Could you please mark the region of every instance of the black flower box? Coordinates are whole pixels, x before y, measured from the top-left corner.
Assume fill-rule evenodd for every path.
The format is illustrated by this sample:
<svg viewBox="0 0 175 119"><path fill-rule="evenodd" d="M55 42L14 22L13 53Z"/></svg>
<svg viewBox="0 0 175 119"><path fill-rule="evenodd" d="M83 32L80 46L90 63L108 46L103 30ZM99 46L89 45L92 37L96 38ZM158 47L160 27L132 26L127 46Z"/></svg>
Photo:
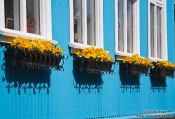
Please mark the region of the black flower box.
<svg viewBox="0 0 175 119"><path fill-rule="evenodd" d="M111 73L113 72L112 68L113 62L102 61L98 61L93 59L79 58L81 57L74 56L73 64L73 68L78 71L82 72L93 73L102 73L106 72L107 73Z"/></svg>
<svg viewBox="0 0 175 119"><path fill-rule="evenodd" d="M174 70L173 69L159 68L154 68L156 69L151 69L152 71L151 72L158 75L162 77L174 77Z"/></svg>
<svg viewBox="0 0 175 119"><path fill-rule="evenodd" d="M49 54L43 54L39 52L35 51L29 51L17 49L11 47L7 47L5 51L5 55L6 59L17 63L21 63L23 65L27 67L40 68L50 68L48 67L58 69L62 68L62 66L60 66L60 63L63 58L63 56L59 55L54 55L47 53Z"/></svg>
<svg viewBox="0 0 175 119"><path fill-rule="evenodd" d="M120 67L120 70L124 71L131 74L143 74L147 75L148 74L148 70L149 68L145 66L141 65L138 65L126 63L121 62L119 63Z"/></svg>

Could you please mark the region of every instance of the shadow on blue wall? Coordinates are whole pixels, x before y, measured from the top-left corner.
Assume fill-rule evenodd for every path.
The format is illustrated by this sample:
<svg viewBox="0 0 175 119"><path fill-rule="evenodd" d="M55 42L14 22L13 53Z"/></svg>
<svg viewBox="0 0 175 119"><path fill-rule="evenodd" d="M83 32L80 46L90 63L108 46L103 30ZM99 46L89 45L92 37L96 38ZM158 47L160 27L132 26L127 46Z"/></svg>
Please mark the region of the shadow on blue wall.
<svg viewBox="0 0 175 119"><path fill-rule="evenodd" d="M123 65L119 65L119 74L121 83L121 87L119 88L121 88L123 92L125 92L129 90L131 92L129 93L136 91L136 92L140 92L140 83L139 78L140 78L139 74L133 74L127 71L127 69L123 68Z"/></svg>
<svg viewBox="0 0 175 119"><path fill-rule="evenodd" d="M158 91L158 92L162 91L165 92L166 88L167 84L166 86L166 77L161 77L163 76L157 75L159 74L154 71L154 70L150 70L150 75L151 89L154 91L152 92Z"/></svg>
<svg viewBox="0 0 175 119"><path fill-rule="evenodd" d="M34 95L38 93L36 92L40 93L41 90L46 90L47 94L49 94L50 82L50 76L51 72L49 68L45 69L32 68L26 67L20 63L18 62L14 63L12 58L10 61L8 56L10 55L8 51L6 50L5 49L4 56L4 62L1 66L5 73L5 75L6 76L2 77L2 81L6 81L8 84L6 87L8 91L9 94L11 89L12 88L16 88L18 91L19 96L22 92L23 89L24 94L25 94L27 90L33 90L33 93Z"/></svg>
<svg viewBox="0 0 175 119"><path fill-rule="evenodd" d="M91 93L91 90L97 90L99 94L100 90L101 88L102 90L103 82L102 77L101 75L103 74L92 74L84 72L80 72L75 70L73 70L73 74L75 82L74 88L75 86L76 90L77 88L80 94L81 92L82 91L86 89L88 89L88 92Z"/></svg>
<svg viewBox="0 0 175 119"><path fill-rule="evenodd" d="M84 90L88 90L88 91L90 94L92 90L97 90L98 92L99 93L102 88L103 84L102 75L103 73L100 72L100 70L94 70L93 66L96 66L94 65L89 67L89 61L83 61L82 63L81 59L77 59L74 57L72 58L74 58L73 63L73 75L75 82L74 87L79 90L77 91L80 93ZM70 56L73 56L71 53L70 52Z"/></svg>

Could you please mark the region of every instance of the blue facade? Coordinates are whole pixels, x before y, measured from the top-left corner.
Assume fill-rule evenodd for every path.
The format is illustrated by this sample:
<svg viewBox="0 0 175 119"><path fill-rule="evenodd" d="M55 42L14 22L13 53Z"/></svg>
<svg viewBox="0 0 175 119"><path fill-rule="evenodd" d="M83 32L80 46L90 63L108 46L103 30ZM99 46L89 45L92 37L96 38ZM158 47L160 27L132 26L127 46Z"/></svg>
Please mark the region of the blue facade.
<svg viewBox="0 0 175 119"><path fill-rule="evenodd" d="M73 73L73 59L70 55L68 44L70 40L69 15L69 0L52 0L52 24L53 39L59 41L59 44L62 48L65 54L68 54L68 60L65 61L64 66L64 71L57 71L53 70L45 72L40 72L36 73L34 69L28 74L21 68L21 74L15 70L17 69L9 66L9 72L17 72L17 76L13 77L1 68L0 75L2 78L0 81L0 119L72 119L94 117L120 116L138 114L144 113L145 110L152 110L175 111L175 105L174 101L175 95L175 80L171 78L168 78L164 81L155 83L164 89L153 89L154 81L151 81L149 76L141 76L138 80L134 77L124 77L134 81L132 82L123 82L120 78L122 74L119 75L119 64L115 64L115 74L103 74L102 76L94 75L90 80L86 74L77 74ZM103 18L104 26L104 49L108 51L114 58L115 46L115 21L114 0L103 0L104 10ZM147 17L148 11L148 0L140 0L140 46L141 56L148 57L148 21ZM174 24L174 0L167 0L167 24L168 56L168 60L175 63L175 59ZM44 82L35 82L37 86L41 85L41 89L36 88L36 93L33 88L26 88L26 92L22 87L28 87L30 83L22 84L20 90L16 87L12 86L8 89L8 81L2 77L8 77L13 81L18 79L18 78L26 80L45 79ZM0 62L3 64L4 53L3 52L4 48L0 48ZM132 88L123 88L121 87L127 83L138 86L132 86ZM45 83L47 88L43 88L43 83Z"/></svg>

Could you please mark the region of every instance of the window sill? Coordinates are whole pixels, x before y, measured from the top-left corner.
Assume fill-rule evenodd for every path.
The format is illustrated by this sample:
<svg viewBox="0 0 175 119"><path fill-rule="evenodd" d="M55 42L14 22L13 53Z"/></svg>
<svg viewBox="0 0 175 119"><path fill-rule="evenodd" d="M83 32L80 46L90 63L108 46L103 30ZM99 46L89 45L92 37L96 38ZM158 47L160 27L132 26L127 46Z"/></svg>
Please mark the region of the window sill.
<svg viewBox="0 0 175 119"><path fill-rule="evenodd" d="M129 56L134 56L132 55L137 54L139 53L129 53L117 51L115 54L115 61L120 61L122 57L123 58ZM141 54L139 54L139 55L140 55Z"/></svg>
<svg viewBox="0 0 175 119"><path fill-rule="evenodd" d="M69 43L69 47L77 49L84 49L90 47L99 48L99 47L88 45L86 45L78 43Z"/></svg>
<svg viewBox="0 0 175 119"><path fill-rule="evenodd" d="M132 56L136 53L131 53L119 52L120 51L116 52L116 55L120 57L120 56L123 57L128 56Z"/></svg>
<svg viewBox="0 0 175 119"><path fill-rule="evenodd" d="M150 57L149 59L153 62L162 61L167 59L162 59Z"/></svg>
<svg viewBox="0 0 175 119"><path fill-rule="evenodd" d="M20 37L18 36L23 37L34 39L40 39L50 41L54 43L52 44L56 44L59 42L54 40L53 40L45 38L45 37L39 35L28 33L26 33L19 31L8 29L0 29L0 34L4 36L13 37Z"/></svg>
<svg viewBox="0 0 175 119"><path fill-rule="evenodd" d="M100 48L100 47L88 45L84 45L79 43L69 43L69 47L73 49L84 49L90 47L96 48ZM108 53L110 52L106 50L107 54ZM102 47L102 49L103 49L103 48Z"/></svg>

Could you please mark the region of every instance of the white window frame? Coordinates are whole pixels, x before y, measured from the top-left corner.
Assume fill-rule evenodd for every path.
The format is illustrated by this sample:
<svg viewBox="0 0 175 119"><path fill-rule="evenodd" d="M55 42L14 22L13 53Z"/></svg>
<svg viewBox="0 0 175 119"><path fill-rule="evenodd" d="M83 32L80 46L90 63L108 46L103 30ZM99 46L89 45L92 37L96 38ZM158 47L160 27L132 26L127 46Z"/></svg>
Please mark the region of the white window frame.
<svg viewBox="0 0 175 119"><path fill-rule="evenodd" d="M26 10L27 12L26 4L26 0L20 0L20 31L15 30L11 29L5 28L5 8L4 1L6 0L0 0L0 9L1 7L0 14L0 34L4 36L16 37L19 36L24 37L28 37L33 39L37 39L39 38L48 40L52 40L52 24L51 7L51 0L40 0L40 24L41 35L39 35L31 33L27 33L27 25Z"/></svg>
<svg viewBox="0 0 175 119"><path fill-rule="evenodd" d="M85 9L87 9L86 4L86 0L82 0L83 7L82 11L85 12L81 15L83 15L83 27L84 25L82 32L83 30L83 34L84 34L82 39L83 43L78 43L74 42L74 20L73 16L74 18L73 9L73 0L69 0L70 17L70 41L69 46L73 48L83 49L89 47L96 47L101 48L105 47L103 45L103 0L95 0L96 4L96 20L97 18L96 23L96 46L88 45L87 42L87 12L86 14L87 10Z"/></svg>
<svg viewBox="0 0 175 119"><path fill-rule="evenodd" d="M124 2L124 25L123 23L124 27L124 52L119 51L118 48L118 0L115 0L115 51L116 55L123 56L132 56L134 54L139 54L140 56L140 9L139 4L140 0L137 0L135 3L135 8L134 12L136 19L135 17L136 21L135 19L134 24L135 27L133 31L134 35L133 33L134 36L133 41L133 53L128 53L127 50L127 0L123 0Z"/></svg>
<svg viewBox="0 0 175 119"><path fill-rule="evenodd" d="M167 24L166 20L167 22L166 9L167 5L166 4L166 0L148 0L148 55L149 59L151 59L153 61L163 60L167 60L168 59L167 44ZM162 22L161 25L162 23L161 27L162 25L161 29L162 33L161 31L162 38L161 36L162 40L163 40L161 45L163 46L161 46L162 50L161 48L162 54L161 52L162 58L160 59L161 58L157 58L157 31L156 27L157 23L157 11L156 7L158 6L161 7L162 11L161 17L162 21L161 19ZM154 38L156 39L155 42L155 53L156 57L151 57L151 40L150 36L151 38L150 33L150 4L154 4L155 5L154 8L156 14L153 16L155 17L154 20L155 27Z"/></svg>

